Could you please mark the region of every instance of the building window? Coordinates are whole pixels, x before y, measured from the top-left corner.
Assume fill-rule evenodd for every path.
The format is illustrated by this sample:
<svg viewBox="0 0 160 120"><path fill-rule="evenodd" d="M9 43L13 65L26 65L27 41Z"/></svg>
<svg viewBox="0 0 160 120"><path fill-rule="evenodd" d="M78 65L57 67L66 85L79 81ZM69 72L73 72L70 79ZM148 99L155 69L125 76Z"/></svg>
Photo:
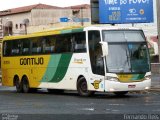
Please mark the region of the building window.
<svg viewBox="0 0 160 120"><path fill-rule="evenodd" d="M18 24L16 24L16 29L18 29Z"/></svg>
<svg viewBox="0 0 160 120"><path fill-rule="evenodd" d="M20 23L20 29L24 28L23 27L22 23L21 25Z"/></svg>

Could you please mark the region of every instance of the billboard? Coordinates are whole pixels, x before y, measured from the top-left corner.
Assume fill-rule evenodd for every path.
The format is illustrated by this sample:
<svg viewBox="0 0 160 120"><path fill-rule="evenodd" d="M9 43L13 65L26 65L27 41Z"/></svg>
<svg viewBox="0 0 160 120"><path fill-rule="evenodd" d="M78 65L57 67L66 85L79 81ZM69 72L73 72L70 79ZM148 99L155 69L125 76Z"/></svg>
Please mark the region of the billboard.
<svg viewBox="0 0 160 120"><path fill-rule="evenodd" d="M102 23L116 24L117 23L121 24L124 23L149 23L153 22L153 0L99 0L99 22Z"/></svg>

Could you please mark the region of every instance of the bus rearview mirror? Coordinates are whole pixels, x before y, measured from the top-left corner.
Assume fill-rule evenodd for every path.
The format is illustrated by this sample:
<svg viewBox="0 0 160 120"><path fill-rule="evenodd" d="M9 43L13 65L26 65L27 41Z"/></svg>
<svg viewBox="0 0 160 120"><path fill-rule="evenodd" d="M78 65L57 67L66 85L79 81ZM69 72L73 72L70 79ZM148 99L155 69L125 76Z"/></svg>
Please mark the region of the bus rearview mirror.
<svg viewBox="0 0 160 120"><path fill-rule="evenodd" d="M102 57L104 57L108 55L108 43L106 42L100 42L100 43L102 47Z"/></svg>

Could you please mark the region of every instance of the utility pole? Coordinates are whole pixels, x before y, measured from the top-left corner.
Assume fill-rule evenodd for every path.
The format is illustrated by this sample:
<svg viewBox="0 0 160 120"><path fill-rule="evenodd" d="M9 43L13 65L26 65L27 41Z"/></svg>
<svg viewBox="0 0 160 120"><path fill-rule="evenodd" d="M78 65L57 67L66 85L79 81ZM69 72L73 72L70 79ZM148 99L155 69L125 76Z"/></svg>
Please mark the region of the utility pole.
<svg viewBox="0 0 160 120"><path fill-rule="evenodd" d="M81 26L84 26L83 17L83 7L81 7Z"/></svg>
<svg viewBox="0 0 160 120"><path fill-rule="evenodd" d="M157 6L157 22L158 36L158 45L159 59L159 63L160 61L160 0L156 0L157 4L156 2Z"/></svg>

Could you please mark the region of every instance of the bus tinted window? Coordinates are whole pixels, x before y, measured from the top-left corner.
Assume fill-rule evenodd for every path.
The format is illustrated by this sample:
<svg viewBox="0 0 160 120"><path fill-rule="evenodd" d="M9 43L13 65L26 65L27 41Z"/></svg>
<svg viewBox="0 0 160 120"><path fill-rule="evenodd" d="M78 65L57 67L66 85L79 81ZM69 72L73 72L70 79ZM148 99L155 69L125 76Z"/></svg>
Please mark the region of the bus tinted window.
<svg viewBox="0 0 160 120"><path fill-rule="evenodd" d="M30 53L30 40L29 39L26 39L22 40L22 54L25 55L29 55Z"/></svg>
<svg viewBox="0 0 160 120"><path fill-rule="evenodd" d="M74 52L86 52L86 37L85 32L82 32L78 33L74 33L73 35L72 44L73 48L72 48Z"/></svg>
<svg viewBox="0 0 160 120"><path fill-rule="evenodd" d="M43 50L44 40L39 37L35 37L37 38L33 38L31 39L32 43L32 54L38 54L43 53L43 52L42 48Z"/></svg>
<svg viewBox="0 0 160 120"><path fill-rule="evenodd" d="M21 41L19 40L15 40L13 41L12 42L11 55L20 55L21 53Z"/></svg>
<svg viewBox="0 0 160 120"><path fill-rule="evenodd" d="M42 46L44 46L43 51L44 49L44 53L55 53L55 44L56 36L52 36L48 37L44 37L43 40L44 38L44 43L46 43Z"/></svg>
<svg viewBox="0 0 160 120"><path fill-rule="evenodd" d="M63 35L57 36L56 43L56 53L60 53L71 52L71 34L65 34Z"/></svg>
<svg viewBox="0 0 160 120"><path fill-rule="evenodd" d="M9 56L26 55L42 54L59 53L65 53L72 52L79 53L86 52L86 37L85 32L81 32L77 33L74 33L57 35L47 36L38 37L21 39L17 40L12 40L4 42L4 56Z"/></svg>
<svg viewBox="0 0 160 120"><path fill-rule="evenodd" d="M11 47L12 44L11 43L13 42L9 41L5 41L3 45L3 55L6 56L10 56L11 54L11 49L12 45Z"/></svg>

